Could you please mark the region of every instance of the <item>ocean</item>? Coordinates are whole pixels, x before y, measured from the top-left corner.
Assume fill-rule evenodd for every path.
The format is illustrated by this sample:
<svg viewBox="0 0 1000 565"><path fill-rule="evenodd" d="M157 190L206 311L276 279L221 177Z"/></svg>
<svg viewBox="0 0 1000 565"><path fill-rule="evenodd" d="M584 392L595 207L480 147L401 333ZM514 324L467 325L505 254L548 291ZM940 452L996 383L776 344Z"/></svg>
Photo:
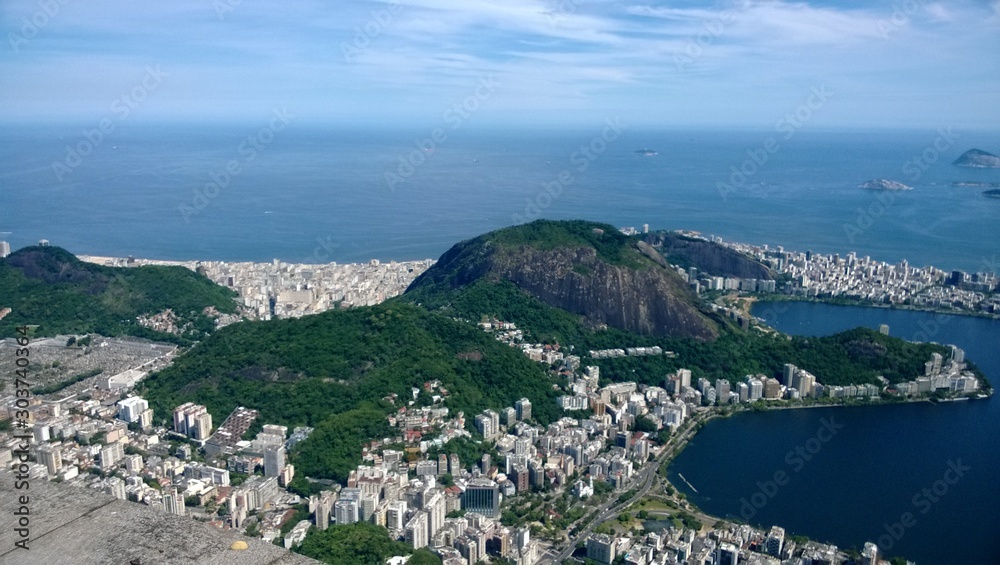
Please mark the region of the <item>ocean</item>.
<svg viewBox="0 0 1000 565"><path fill-rule="evenodd" d="M698 506L713 515L740 519L763 526L782 525L788 533L860 549L866 540L877 543L887 556L901 555L920 563L980 564L1000 562L1000 552L992 537L1000 526L1000 491L995 487L1000 476L1000 400L995 397L986 400L857 407L843 407L746 413L708 423L671 465L670 480ZM798 335L826 335L858 326L875 328L886 322L893 336L959 345L996 386L1000 381L1000 320L918 312L800 302L756 303L753 314L769 320L779 330ZM685 485L678 474L689 480L697 492Z"/></svg>
<svg viewBox="0 0 1000 565"><path fill-rule="evenodd" d="M0 236L16 249L44 238L75 253L180 260L195 259L312 262L435 258L457 241L536 217L590 219L626 226L692 230L738 241L830 253L854 251L883 260L972 271L997 270L1000 200L982 197L983 188L952 186L953 182L1000 183L1000 171L957 168L949 163L972 147L1000 153L1000 134L942 130L852 133L799 131L648 131L637 125L595 123L593 127L558 132L450 130L436 143L432 136L435 125L409 131L323 129L294 119L277 132L266 119L259 124L158 126L124 123L98 140L93 127L6 126L0 134ZM908 184L915 190L880 194L856 185L880 176ZM635 153L644 148L656 150L654 157Z"/></svg>

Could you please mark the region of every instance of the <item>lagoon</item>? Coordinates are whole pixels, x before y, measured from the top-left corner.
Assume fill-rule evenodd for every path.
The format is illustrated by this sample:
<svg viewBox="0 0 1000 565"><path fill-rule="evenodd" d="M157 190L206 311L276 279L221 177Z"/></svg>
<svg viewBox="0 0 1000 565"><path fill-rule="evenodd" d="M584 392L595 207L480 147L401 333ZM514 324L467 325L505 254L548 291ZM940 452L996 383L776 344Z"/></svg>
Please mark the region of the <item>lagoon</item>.
<svg viewBox="0 0 1000 565"><path fill-rule="evenodd" d="M840 548L860 547L867 541L877 542L886 556L902 555L919 563L1000 563L1000 550L991 539L1000 526L1000 490L995 487L1000 474L1000 402L995 397L988 400L786 410L739 414L729 419L710 421L670 466L670 481L704 511L722 517L740 519L765 527L781 524L789 533L837 544ZM995 384L1000 382L1000 324L998 320L910 311L798 302L756 303L753 312L780 330L797 335L826 335L861 325L874 328L889 323L891 334L906 338L959 345ZM698 491L692 491L677 475L682 473Z"/></svg>

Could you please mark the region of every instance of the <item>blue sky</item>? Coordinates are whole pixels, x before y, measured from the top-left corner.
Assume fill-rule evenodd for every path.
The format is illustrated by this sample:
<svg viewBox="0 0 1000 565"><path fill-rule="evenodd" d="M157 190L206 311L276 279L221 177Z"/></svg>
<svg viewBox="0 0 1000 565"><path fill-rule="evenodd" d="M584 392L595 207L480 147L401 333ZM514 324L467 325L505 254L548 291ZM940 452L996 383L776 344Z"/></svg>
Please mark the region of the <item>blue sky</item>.
<svg viewBox="0 0 1000 565"><path fill-rule="evenodd" d="M476 125L590 124L616 115L631 125L766 128L807 102L812 89L822 87L834 93L810 118L818 128L895 128L952 127L1000 129L1000 0L791 2L766 1L670 2L630 0L404 0L392 3L355 0L319 1L208 0L163 2L51 0L4 0L0 5L0 120L90 122L113 116L112 103L134 91L143 96L132 115L138 121L258 121L276 108L286 108L307 123L424 126L440 122L448 108L475 95L483 79L496 85L474 101ZM162 80L150 82L149 69L159 70ZM156 87L142 92L143 81Z"/></svg>

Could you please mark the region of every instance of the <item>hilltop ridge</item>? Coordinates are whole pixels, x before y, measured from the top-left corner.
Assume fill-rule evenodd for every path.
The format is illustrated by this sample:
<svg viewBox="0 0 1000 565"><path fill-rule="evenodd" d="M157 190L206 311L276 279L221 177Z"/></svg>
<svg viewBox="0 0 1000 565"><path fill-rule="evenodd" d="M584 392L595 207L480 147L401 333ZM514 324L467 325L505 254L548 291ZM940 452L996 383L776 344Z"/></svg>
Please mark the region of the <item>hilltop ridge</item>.
<svg viewBox="0 0 1000 565"><path fill-rule="evenodd" d="M214 331L214 323L204 310L211 309L223 313L236 313L235 293L186 268L151 266L128 268L107 267L84 262L65 249L47 246L24 247L0 261L0 307L11 307L11 312L0 320L0 335L13 335L13 328L20 325L34 325L38 335L97 333L108 336L127 335L188 343ZM185 330L174 335L153 330L138 323L137 317L158 314L170 309L177 325Z"/></svg>
<svg viewBox="0 0 1000 565"><path fill-rule="evenodd" d="M640 239L627 236L612 226L593 222L539 220L528 224L497 230L457 244L440 257L437 263L414 281L406 293L416 297L447 293L469 287L481 281L485 283L509 282L543 303L582 317L590 326L609 326L643 335L691 337L701 340L714 340L719 334L718 324L699 309L696 298L682 277L670 267L658 251Z"/></svg>

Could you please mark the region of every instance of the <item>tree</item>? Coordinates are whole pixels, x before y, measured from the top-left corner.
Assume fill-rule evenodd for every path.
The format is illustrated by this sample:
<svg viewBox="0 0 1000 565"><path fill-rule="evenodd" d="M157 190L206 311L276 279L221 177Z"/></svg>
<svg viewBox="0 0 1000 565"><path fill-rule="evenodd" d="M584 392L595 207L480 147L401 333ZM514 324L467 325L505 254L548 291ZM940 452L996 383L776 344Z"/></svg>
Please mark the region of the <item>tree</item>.
<svg viewBox="0 0 1000 565"><path fill-rule="evenodd" d="M344 556L352 556L351 564L363 565L383 565L388 558L397 555L406 555L412 553L412 548L404 543L392 540L385 528L373 524L360 522L355 524L333 525L324 531L310 530L302 545L296 549L297 552L327 563L343 563ZM423 561L427 563L440 563L440 561Z"/></svg>
<svg viewBox="0 0 1000 565"><path fill-rule="evenodd" d="M441 559L427 548L420 548L413 553L407 563L407 565L439 565L443 562Z"/></svg>

